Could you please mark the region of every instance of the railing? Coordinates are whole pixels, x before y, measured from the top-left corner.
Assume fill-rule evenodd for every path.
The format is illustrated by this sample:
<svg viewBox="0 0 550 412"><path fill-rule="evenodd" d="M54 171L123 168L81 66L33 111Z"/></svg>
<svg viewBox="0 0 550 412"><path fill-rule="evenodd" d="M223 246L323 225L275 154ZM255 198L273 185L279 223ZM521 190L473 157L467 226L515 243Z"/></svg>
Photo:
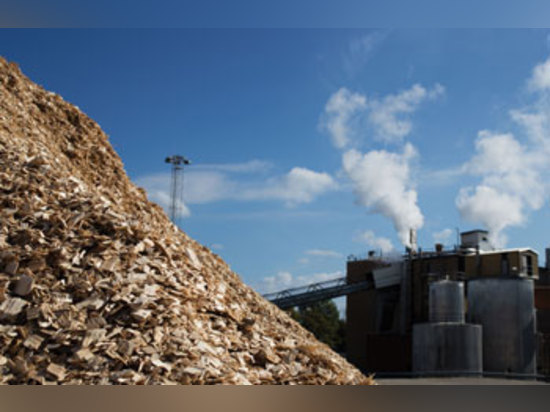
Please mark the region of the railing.
<svg viewBox="0 0 550 412"><path fill-rule="evenodd" d="M286 309L297 306L306 306L319 301L330 299L369 289L375 286L372 281L365 281L353 283L348 283L346 277L315 283L299 287L288 289L273 293L262 295L267 299L282 309Z"/></svg>

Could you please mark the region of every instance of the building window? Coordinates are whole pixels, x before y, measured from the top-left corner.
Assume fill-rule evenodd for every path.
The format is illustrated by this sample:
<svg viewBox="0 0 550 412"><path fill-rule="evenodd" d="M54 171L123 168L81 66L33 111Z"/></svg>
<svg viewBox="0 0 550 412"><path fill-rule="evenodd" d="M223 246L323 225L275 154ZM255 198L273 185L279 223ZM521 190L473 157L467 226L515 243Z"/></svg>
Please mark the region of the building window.
<svg viewBox="0 0 550 412"><path fill-rule="evenodd" d="M504 276L509 276L509 270L508 255L505 253L504 252L501 256L501 275Z"/></svg>
<svg viewBox="0 0 550 412"><path fill-rule="evenodd" d="M526 255L522 255L522 268L521 272L527 276L533 276L532 256L525 254Z"/></svg>
<svg viewBox="0 0 550 412"><path fill-rule="evenodd" d="M526 259L526 272L528 276L533 276L533 270L532 261L532 257L529 255L525 255Z"/></svg>
<svg viewBox="0 0 550 412"><path fill-rule="evenodd" d="M459 256L458 261L458 271L462 273L465 272L465 257L463 256Z"/></svg>

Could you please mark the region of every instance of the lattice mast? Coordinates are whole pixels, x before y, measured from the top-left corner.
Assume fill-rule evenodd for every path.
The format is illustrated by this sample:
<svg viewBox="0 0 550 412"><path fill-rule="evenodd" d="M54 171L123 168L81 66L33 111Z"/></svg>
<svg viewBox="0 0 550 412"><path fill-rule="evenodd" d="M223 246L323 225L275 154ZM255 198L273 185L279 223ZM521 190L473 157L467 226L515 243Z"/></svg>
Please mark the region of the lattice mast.
<svg viewBox="0 0 550 412"><path fill-rule="evenodd" d="M191 165L191 161L180 155L174 155L172 156L166 157L165 162L172 165L171 170L170 204L169 210L171 222L176 223L177 218L178 220L181 213L181 209L183 205L183 173L184 165Z"/></svg>

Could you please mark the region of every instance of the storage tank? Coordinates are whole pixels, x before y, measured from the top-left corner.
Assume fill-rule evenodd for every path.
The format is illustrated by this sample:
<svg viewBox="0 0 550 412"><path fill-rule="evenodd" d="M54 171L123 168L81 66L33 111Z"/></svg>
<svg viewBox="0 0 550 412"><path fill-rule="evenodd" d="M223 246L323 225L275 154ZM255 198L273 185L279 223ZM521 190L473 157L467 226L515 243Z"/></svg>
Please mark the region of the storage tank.
<svg viewBox="0 0 550 412"><path fill-rule="evenodd" d="M465 319L464 302L464 283L462 282L447 280L442 280L431 283L429 289L429 321L433 323L444 322L464 323Z"/></svg>
<svg viewBox="0 0 550 412"><path fill-rule="evenodd" d="M483 369L482 350L482 327L478 325L454 323L422 323L413 325L412 360L413 372L420 375L452 375L456 376L465 375L481 375Z"/></svg>
<svg viewBox="0 0 550 412"><path fill-rule="evenodd" d="M483 372L507 373L525 375L536 375L536 320L534 302L534 285L532 279L508 278L489 278L472 280L468 284L468 321L472 323L481 324L483 329Z"/></svg>

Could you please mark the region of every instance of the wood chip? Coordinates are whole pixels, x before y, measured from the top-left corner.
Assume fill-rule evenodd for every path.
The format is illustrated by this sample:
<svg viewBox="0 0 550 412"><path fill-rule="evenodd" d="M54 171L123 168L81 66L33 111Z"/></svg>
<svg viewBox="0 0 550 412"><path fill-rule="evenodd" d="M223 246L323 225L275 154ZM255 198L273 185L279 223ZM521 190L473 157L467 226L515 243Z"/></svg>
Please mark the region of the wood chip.
<svg viewBox="0 0 550 412"><path fill-rule="evenodd" d="M47 92L24 76L17 67L0 58L0 383L85 384L265 384L356 384L373 382L325 346L319 343L285 313L266 301L242 282L221 258L193 240L171 222L161 208L148 200L146 193L131 182L105 134L93 120L55 94Z"/></svg>
<svg viewBox="0 0 550 412"><path fill-rule="evenodd" d="M0 320L14 321L18 315L22 312L24 307L29 303L19 298L8 298L0 304Z"/></svg>
<svg viewBox="0 0 550 412"><path fill-rule="evenodd" d="M12 276L16 274L19 267L19 262L16 260L11 260L5 265L4 272L7 274Z"/></svg>
<svg viewBox="0 0 550 412"><path fill-rule="evenodd" d="M24 341L23 345L28 348L33 350L37 350L41 345L44 339L41 337L37 335L31 335Z"/></svg>
<svg viewBox="0 0 550 412"><path fill-rule="evenodd" d="M14 294L18 295L19 296L27 296L32 291L33 279L29 276L25 274L23 274L23 275L19 277L15 283L14 290L13 289Z"/></svg>
<svg viewBox="0 0 550 412"><path fill-rule="evenodd" d="M59 381L60 381L64 380L66 373L66 368L61 365L56 364L54 363L50 363L45 371L52 375Z"/></svg>
<svg viewBox="0 0 550 412"><path fill-rule="evenodd" d="M87 348L83 348L79 350L75 353L75 355L79 361L87 362L94 358L96 356Z"/></svg>

